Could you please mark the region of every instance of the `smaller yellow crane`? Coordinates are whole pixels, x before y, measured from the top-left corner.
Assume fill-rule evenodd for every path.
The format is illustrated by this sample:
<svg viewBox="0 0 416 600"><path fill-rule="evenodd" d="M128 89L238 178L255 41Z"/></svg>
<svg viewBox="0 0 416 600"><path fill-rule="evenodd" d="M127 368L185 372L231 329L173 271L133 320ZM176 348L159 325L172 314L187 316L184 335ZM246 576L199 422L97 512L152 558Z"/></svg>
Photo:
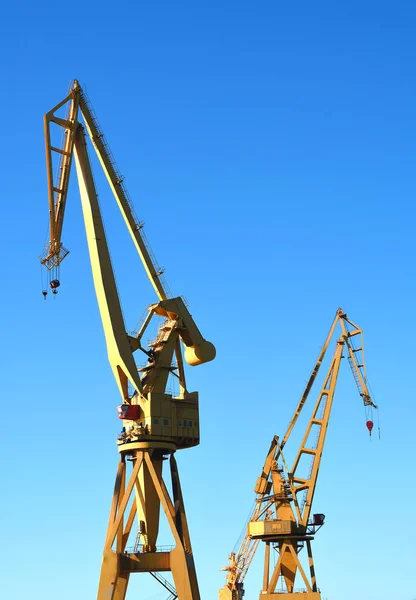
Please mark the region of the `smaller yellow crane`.
<svg viewBox="0 0 416 600"><path fill-rule="evenodd" d="M265 542L264 574L260 600L276 600L282 597L295 600L322 600L317 586L311 544L315 534L322 526L326 517L322 514L311 515L312 505L341 361L345 349L351 369L367 414L367 427L371 435L373 424L371 413L376 406L371 399L367 384L362 330L349 319L342 309L338 309L326 340L287 430L281 442L277 436L273 438L261 473L255 484L256 502L243 541L238 552L230 554L228 566L223 569L227 572L227 583L219 592L219 600L242 600L244 593L244 580L260 542ZM338 323L342 328L331 363L305 431L293 464L290 470L282 452L306 403ZM299 553L306 544L310 574L304 570L299 558ZM277 552L277 558L271 573L271 548ZM295 584L298 573L303 584L302 590L295 590ZM309 457L309 469L305 470L304 460ZM354 342L355 338L361 340L357 347ZM282 586L277 590L278 582Z"/></svg>

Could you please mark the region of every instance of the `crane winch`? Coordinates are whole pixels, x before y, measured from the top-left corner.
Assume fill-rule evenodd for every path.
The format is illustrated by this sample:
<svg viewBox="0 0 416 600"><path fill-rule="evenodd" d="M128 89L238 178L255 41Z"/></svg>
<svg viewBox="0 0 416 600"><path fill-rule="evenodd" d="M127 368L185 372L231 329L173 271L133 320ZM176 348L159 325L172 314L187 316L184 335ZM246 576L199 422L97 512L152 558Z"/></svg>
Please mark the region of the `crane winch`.
<svg viewBox="0 0 416 600"><path fill-rule="evenodd" d="M227 583L219 592L219 600L241 600L244 594L244 580L260 542L265 542L263 582L259 600L275 600L282 597L295 600L322 600L316 581L311 542L316 532L322 527L325 517L322 513L311 515L312 506L341 360L345 351L366 412L366 424L370 434L373 427L371 416L372 409L377 408L370 396L367 383L362 330L349 319L342 309L338 309L326 340L285 434L281 441L274 435L263 468L254 488L256 494L255 505L239 550L230 554L228 566L223 569L227 572ZM341 327L341 335L337 340L334 354L316 403L305 430L293 464L289 470L283 451L308 398L325 356L338 323ZM303 568L298 555L306 544L307 549L309 573ZM301 591L294 590L298 574L303 584ZM275 566L271 570L271 550L276 552ZM309 457L309 469L305 471L304 459ZM360 340L359 345L354 344L356 339Z"/></svg>
<svg viewBox="0 0 416 600"><path fill-rule="evenodd" d="M123 427L117 442L120 455L105 544L97 599L102 600L123 600L126 594L130 573L172 571L177 596L182 600L199 600L199 591L177 465L174 454L176 450L196 446L199 442L199 422L198 393L188 391L185 378L184 362L194 366L213 360L215 356L215 347L203 338L183 299L171 297L143 231L143 224L136 217L125 186L85 93L75 80L69 94L44 116L47 166L50 240L40 260L49 272L52 292L56 293L59 286L59 266L68 253L61 241L72 159L75 155L75 160L94 284L105 336L109 361L121 395L122 403L118 406L119 418L123 420ZM87 149L86 129L148 276L159 300L149 306L147 315L137 335L129 335L126 330ZM175 542L173 549L157 546L161 505ZM154 317L161 317L156 339L149 345L143 344L143 337ZM162 474L162 462L169 459L172 492L169 492ZM51 129L57 127L64 133L62 147L53 146ZM174 397L167 388L168 376L174 376L178 383L179 393ZM139 350L147 362L140 370L133 354ZM57 157L59 165L55 181L53 163ZM128 544L134 536L134 547ZM58 116L66 108L66 115ZM155 577L163 583L161 575Z"/></svg>

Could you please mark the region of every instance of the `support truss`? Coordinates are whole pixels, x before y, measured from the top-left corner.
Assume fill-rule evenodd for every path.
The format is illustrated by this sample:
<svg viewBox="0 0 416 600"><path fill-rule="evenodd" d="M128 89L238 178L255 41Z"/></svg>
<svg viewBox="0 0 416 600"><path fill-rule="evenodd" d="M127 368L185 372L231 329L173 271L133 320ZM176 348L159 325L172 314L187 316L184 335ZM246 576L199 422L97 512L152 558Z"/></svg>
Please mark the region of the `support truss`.
<svg viewBox="0 0 416 600"><path fill-rule="evenodd" d="M192 550L176 461L172 453L169 460L173 495L172 499L161 475L161 463L164 458L158 450L138 450L131 458L133 468L128 479L126 457L122 455L118 467L105 545L97 600L124 600L130 575L135 572L158 572L171 571L176 589L177 596L182 600L200 600ZM161 505L175 542L174 549L159 551L155 544L157 537L160 504ZM136 521L142 534L143 544L140 551L128 552L128 542ZM145 530L144 523L141 518L145 509L147 518ZM145 500L154 494L152 506ZM134 499L130 501L134 491Z"/></svg>

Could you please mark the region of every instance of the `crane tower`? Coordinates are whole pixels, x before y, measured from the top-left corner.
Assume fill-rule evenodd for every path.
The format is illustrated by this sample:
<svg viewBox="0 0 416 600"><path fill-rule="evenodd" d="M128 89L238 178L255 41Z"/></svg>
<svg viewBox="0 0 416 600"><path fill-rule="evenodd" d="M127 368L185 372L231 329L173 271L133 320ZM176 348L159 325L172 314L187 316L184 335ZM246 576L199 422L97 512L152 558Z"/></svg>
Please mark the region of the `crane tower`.
<svg viewBox="0 0 416 600"><path fill-rule="evenodd" d="M196 446L199 442L199 422L198 393L187 391L184 363L194 366L213 360L215 356L215 347L203 338L181 296L172 299L143 231L143 224L136 217L125 186L86 95L78 82L75 81L68 95L44 116L50 224L50 239L40 260L49 273L49 284L53 294L58 291L60 264L68 253L61 240L71 166L73 155L75 160L94 284L105 336L109 360L121 397L118 412L123 426L117 442L119 459L105 543L97 600L124 600L131 573L150 572L163 583L160 572L171 571L179 600L199 600L198 586L178 469L175 457L176 450ZM92 143L149 279L157 295L157 302L151 303L140 330L134 336L127 333L122 312L87 149L87 134ZM158 541L161 506L175 542L174 548L159 547ZM142 340L153 318L158 319L159 326L156 338L147 346ZM176 379L179 392L175 397L166 388L170 375ZM59 147L53 144L52 129L62 130L63 144ZM169 463L171 493L165 481L162 466L164 461ZM146 363L139 369L134 353L140 353ZM57 158L58 166L56 178L53 168Z"/></svg>

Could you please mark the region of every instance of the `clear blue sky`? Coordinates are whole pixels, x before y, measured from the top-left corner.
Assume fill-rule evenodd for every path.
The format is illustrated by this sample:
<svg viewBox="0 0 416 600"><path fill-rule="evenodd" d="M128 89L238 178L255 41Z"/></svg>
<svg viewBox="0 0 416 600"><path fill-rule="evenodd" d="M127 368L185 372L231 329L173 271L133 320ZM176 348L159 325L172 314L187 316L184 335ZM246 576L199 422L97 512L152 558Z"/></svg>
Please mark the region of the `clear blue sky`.
<svg viewBox="0 0 416 600"><path fill-rule="evenodd" d="M225 578L220 572L239 535L253 499L252 489L272 435L284 431L338 305L365 331L369 380L381 409L382 440L369 443L361 404L346 364L341 374L314 506L328 517L314 544L317 580L327 600L412 600L416 597L413 500L416 493L414 477L415 247L415 6L413 2L371 1L265 2L75 2L5 3L0 13L2 211L0 245L2 264L0 387L3 409L0 455L2 479L0 561L2 565L2 596L10 600L89 600L95 596L117 458L116 446L118 393L109 367L92 283L76 183L73 177L63 243L72 251L62 267L60 295L42 302L38 259L48 224L42 115L64 96L73 77L86 87L154 249L174 293L185 295L203 332L218 347L217 361L189 372L193 389L200 390L202 441L198 448L177 454L203 600L214 599ZM156 300L97 171L97 179L128 327L132 329L146 306ZM165 592L137 575L127 598L165 600ZM256 599L261 586L260 560L247 579L247 599Z"/></svg>

